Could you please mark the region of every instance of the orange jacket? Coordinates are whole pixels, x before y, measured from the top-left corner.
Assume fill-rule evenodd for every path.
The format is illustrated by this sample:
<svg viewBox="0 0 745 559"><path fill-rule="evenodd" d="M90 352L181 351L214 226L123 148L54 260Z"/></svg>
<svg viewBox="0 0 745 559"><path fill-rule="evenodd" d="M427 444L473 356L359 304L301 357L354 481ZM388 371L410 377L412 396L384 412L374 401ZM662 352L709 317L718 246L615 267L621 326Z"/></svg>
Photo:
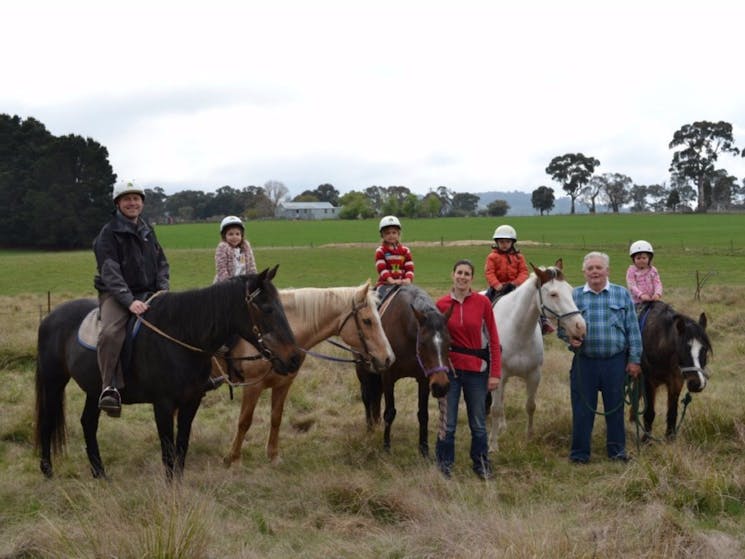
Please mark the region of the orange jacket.
<svg viewBox="0 0 745 559"><path fill-rule="evenodd" d="M511 283L517 286L521 284L528 278L529 274L525 260L522 254L518 251L514 249L508 252L503 252L495 247L487 257L484 270L487 282L492 288L499 289L505 283Z"/></svg>

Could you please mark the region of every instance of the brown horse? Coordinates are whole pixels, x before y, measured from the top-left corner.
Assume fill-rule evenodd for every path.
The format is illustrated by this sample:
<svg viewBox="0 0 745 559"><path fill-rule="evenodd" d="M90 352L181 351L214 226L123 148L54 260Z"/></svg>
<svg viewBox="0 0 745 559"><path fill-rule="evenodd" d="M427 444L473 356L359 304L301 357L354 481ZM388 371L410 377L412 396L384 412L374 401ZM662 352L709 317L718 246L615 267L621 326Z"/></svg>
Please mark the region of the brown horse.
<svg viewBox="0 0 745 559"><path fill-rule="evenodd" d="M322 341L332 336L339 336L361 360L369 362L375 367L387 367L394 361L395 357L383 330L377 310L378 298L368 283L358 287L312 288L280 290L280 298L299 347L308 350ZM245 380L240 415L236 433L230 450L224 458L226 468L240 458L242 444L251 425L254 411L261 393L271 387L271 424L266 456L274 463L279 459L279 431L285 401L296 374L277 374L270 363L239 357L257 353L246 340L241 340L229 352L228 360L237 366ZM213 369L213 376L221 374Z"/></svg>
<svg viewBox="0 0 745 559"><path fill-rule="evenodd" d="M697 322L687 316L677 312L669 305L660 301L656 301L648 304L640 313L643 347L642 360L643 384L646 403L643 415L644 423L643 441L648 441L651 437L652 424L655 418L655 396L659 387L665 385L667 389L667 417L666 438L673 439L677 433L678 399L685 383L689 392L700 392L706 387L709 376L706 367L709 355L712 351L711 343L706 332L707 320L705 313L701 313ZM635 420L632 409L631 421Z"/></svg>
<svg viewBox="0 0 745 559"><path fill-rule="evenodd" d="M361 387L361 394L366 414L368 430L380 421L381 394L385 396L384 427L384 449L390 450L390 430L396 415L394 388L396 381L407 376L417 380L418 389L419 450L424 457L428 456L428 393L437 399L445 396L449 388L448 372L450 368L449 355L450 337L447 327L450 310L443 316L427 293L414 285L405 285L398 289L381 315L383 327L396 355L395 363L378 374L362 364L357 364L357 374Z"/></svg>

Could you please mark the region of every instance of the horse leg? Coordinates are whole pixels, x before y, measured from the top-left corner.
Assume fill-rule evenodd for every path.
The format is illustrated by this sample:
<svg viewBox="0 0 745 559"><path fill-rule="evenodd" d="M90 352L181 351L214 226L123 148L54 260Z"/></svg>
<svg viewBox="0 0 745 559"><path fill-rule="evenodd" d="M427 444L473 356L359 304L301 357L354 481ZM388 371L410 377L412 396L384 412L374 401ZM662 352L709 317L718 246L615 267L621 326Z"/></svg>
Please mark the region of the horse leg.
<svg viewBox="0 0 745 559"><path fill-rule="evenodd" d="M390 378L384 391L384 395L385 407L383 416L384 422L384 450L389 451L390 449L390 436L391 426L395 418L396 414L394 391L395 382Z"/></svg>
<svg viewBox="0 0 745 559"><path fill-rule="evenodd" d="M244 388L239 419L237 429L230 449L223 459L223 463L225 467L230 467L232 463L240 459L242 446L248 431L251 427L254 411L262 391L262 387L250 386Z"/></svg>
<svg viewBox="0 0 745 559"><path fill-rule="evenodd" d="M541 378L541 372L539 368L538 370L526 376L526 388L527 398L525 408L528 420L527 425L527 438L530 439L533 435L533 425L534 415L536 408L536 397L537 391Z"/></svg>
<svg viewBox="0 0 745 559"><path fill-rule="evenodd" d="M40 469L46 478L53 477L52 453L59 454L64 447L66 439L66 427L64 397L64 391L69 379L68 375L63 378L50 377L50 372L61 370L59 364L52 363L50 359L44 360L40 355L36 376L36 443L40 450Z"/></svg>
<svg viewBox="0 0 745 559"><path fill-rule="evenodd" d="M489 452L498 452L498 440L499 434L506 429L506 422L505 418L503 397L504 393L504 387L506 383L507 377L503 374L500 384L493 392L492 405L492 411L489 415L491 427L488 434L488 440Z"/></svg>
<svg viewBox="0 0 745 559"><path fill-rule="evenodd" d="M375 425L379 423L381 417L380 408L382 393L381 375L370 373L363 369L357 366L357 375L360 383L361 397L365 409L366 421L368 431L372 431Z"/></svg>
<svg viewBox="0 0 745 559"><path fill-rule="evenodd" d="M645 376L644 383L644 387L646 399L646 406L644 410L643 417L644 432L642 436L642 442L649 442L652 437L652 426L656 415L655 410L655 403L657 386L655 385Z"/></svg>
<svg viewBox="0 0 745 559"><path fill-rule="evenodd" d="M153 406L156 425L161 445L162 461L165 468L166 477L168 481L173 481L175 453L173 417L174 410L172 406L167 406L161 403L154 403Z"/></svg>
<svg viewBox="0 0 745 559"><path fill-rule="evenodd" d="M675 377L677 378L667 383L668 401L668 405L666 419L666 439L670 441L674 440L677 434L676 428L678 412L678 399L683 387L682 377Z"/></svg>
<svg viewBox="0 0 745 559"><path fill-rule="evenodd" d="M87 393L84 408L80 420L83 431L87 454L91 468L91 472L94 478L106 478L105 470L101 459L97 436L100 414L100 410L98 406L98 394Z"/></svg>
<svg viewBox="0 0 745 559"><path fill-rule="evenodd" d="M271 419L270 432L267 447L267 456L271 463L276 464L280 462L278 445L280 428L283 414L284 405L292 380L279 386L275 386L272 390L271 399Z"/></svg>
<svg viewBox="0 0 745 559"><path fill-rule="evenodd" d="M179 480L182 478L185 465L185 461L189 445L191 429L192 424L201 403L201 393L198 398L183 405L179 408L177 416L177 428L175 444L175 457L174 472Z"/></svg>
<svg viewBox="0 0 745 559"><path fill-rule="evenodd" d="M419 425L419 450L421 455L425 458L429 458L428 435L428 408L429 386L426 378L417 379L418 387L418 414L417 414Z"/></svg>

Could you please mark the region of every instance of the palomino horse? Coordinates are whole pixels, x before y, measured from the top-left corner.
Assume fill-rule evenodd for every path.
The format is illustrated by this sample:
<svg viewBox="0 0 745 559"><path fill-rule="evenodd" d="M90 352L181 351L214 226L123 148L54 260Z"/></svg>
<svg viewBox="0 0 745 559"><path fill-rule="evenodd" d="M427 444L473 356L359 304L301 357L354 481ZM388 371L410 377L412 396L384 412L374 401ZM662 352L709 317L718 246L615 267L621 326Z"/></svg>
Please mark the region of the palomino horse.
<svg viewBox="0 0 745 559"><path fill-rule="evenodd" d="M381 394L385 395L384 428L384 449L390 449L390 430L396 415L394 392L395 382L400 378L411 377L417 380L418 390L419 449L423 456L428 456L428 392L436 399L446 395L449 388L448 372L450 368L449 357L450 336L447 327L450 310L444 315L439 311L430 297L420 288L413 285L405 285L389 296L389 303L381 316L383 327L396 355L396 360L391 367L375 373L363 364L357 364L357 373L361 386L361 394L366 414L368 430L380 421Z"/></svg>
<svg viewBox="0 0 745 559"><path fill-rule="evenodd" d="M126 386L120 390L123 404L152 403L161 445L162 459L168 479L182 474L189 443L191 425L200 405L211 369L211 356L227 339L236 334L251 340L280 372L289 373L296 371L302 360L272 280L277 267L257 274L242 276L201 289L178 293L168 292L154 298L144 318L151 326L141 328L133 343L133 353L126 374ZM106 477L96 437L100 413L98 400L101 389L101 378L95 350L82 346L77 335L81 321L99 304L93 299L77 299L61 305L44 318L39 328L36 380L36 441L41 450L41 471L48 477L53 476L51 453L63 450L65 439L64 390L72 377L87 395L81 419L88 457L94 478ZM179 428L174 441L174 416Z"/></svg>
<svg viewBox="0 0 745 559"><path fill-rule="evenodd" d="M659 301L647 304L640 314L643 346L642 361L643 382L646 404L643 415L644 423L643 441L651 439L652 424L655 418L655 397L657 389L664 384L667 389L667 417L666 438L673 439L677 432L678 399L685 382L689 392L695 393L702 391L706 387L709 376L706 367L709 354L713 351L706 331L707 319L705 314L701 313L698 322L687 316L677 312L667 304Z"/></svg>
<svg viewBox="0 0 745 559"><path fill-rule="evenodd" d="M494 306L494 313L502 349L502 380L494 395L491 413L490 449L498 450L498 433L506 428L504 408L504 389L510 377L520 377L525 381L527 396L525 408L528 415L527 434L533 436L533 419L536 406L536 394L541 378L544 350L539 320L542 314L563 328L569 337L582 339L586 332L586 324L572 297L572 286L564 279L562 259L558 259L554 266L543 269L531 265L534 271L527 280L513 291L500 298Z"/></svg>
<svg viewBox="0 0 745 559"><path fill-rule="evenodd" d="M383 330L377 310L378 298L367 282L360 287L312 288L280 290L280 297L299 346L307 350L331 336L339 336L360 359L371 363L373 367L382 368L389 366L395 359L393 352ZM275 462L279 459L279 431L285 401L296 374L277 374L270 363L238 357L255 351L244 339L229 351L228 361L237 366L245 381L240 415L237 429L230 451L224 458L226 468L240 458L242 444L251 425L254 411L261 393L271 387L271 424L267 447L267 455L270 461Z"/></svg>

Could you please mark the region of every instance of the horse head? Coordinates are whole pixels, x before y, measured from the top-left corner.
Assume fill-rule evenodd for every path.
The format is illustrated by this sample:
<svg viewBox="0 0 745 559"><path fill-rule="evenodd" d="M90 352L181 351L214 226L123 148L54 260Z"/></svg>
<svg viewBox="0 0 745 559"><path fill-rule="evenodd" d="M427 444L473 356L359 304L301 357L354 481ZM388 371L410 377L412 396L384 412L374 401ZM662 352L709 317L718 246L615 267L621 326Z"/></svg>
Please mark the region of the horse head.
<svg viewBox="0 0 745 559"><path fill-rule="evenodd" d="M449 388L449 381L447 373L450 369L449 353L450 339L447 322L452 312L452 307L442 315L437 308L425 311L419 311L414 306L410 305L418 323L416 353L417 362L423 373L428 380L432 396L438 398L445 396Z"/></svg>
<svg viewBox="0 0 745 559"><path fill-rule="evenodd" d="M286 374L297 371L302 361L294 336L287 319L277 290L271 281L276 275L278 265L270 269L266 269L258 274L245 276L245 299L249 314L251 324L249 328L239 334L256 347L263 356L270 361L277 372Z"/></svg>
<svg viewBox="0 0 745 559"><path fill-rule="evenodd" d="M707 319L705 313L701 313L698 322L680 314L674 315L674 325L679 341L677 349L679 367L687 386L689 392L701 392L706 386L709 374L706 368L708 356L712 351L712 347L706 331Z"/></svg>
<svg viewBox="0 0 745 559"><path fill-rule="evenodd" d="M376 370L388 368L395 360L394 353L384 331L377 308L378 304L378 298L374 291L370 289L369 279L365 284L359 287L353 295L352 307L349 313L342 319L339 334L343 341L359 352L362 358Z"/></svg>
<svg viewBox="0 0 745 559"><path fill-rule="evenodd" d="M559 327L563 328L569 338L583 339L586 333L586 324L574 301L572 293L572 287L565 279L563 272L563 261L560 257L555 263L554 266L543 268L530 264L539 282L538 293L540 312L550 320L556 322Z"/></svg>

